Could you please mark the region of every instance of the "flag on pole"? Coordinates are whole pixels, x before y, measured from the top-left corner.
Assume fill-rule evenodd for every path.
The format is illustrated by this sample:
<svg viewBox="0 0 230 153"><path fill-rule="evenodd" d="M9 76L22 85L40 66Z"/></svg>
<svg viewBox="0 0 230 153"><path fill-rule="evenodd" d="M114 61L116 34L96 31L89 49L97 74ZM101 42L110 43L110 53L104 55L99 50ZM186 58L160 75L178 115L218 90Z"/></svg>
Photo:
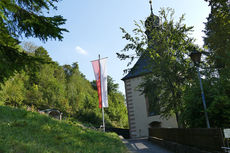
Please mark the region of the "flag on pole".
<svg viewBox="0 0 230 153"><path fill-rule="evenodd" d="M101 59L93 61L92 60L92 64L95 76L97 88L99 100L99 108L109 107L108 106L108 100L107 83L107 68L106 66L107 60L105 57L104 59Z"/></svg>
<svg viewBox="0 0 230 153"><path fill-rule="evenodd" d="M101 79L100 74L101 76L100 71L99 60L94 60L96 61L92 61L92 64L93 68L96 81L96 84L98 93L99 103L99 108L102 108L102 103L101 88L101 81L100 77Z"/></svg>

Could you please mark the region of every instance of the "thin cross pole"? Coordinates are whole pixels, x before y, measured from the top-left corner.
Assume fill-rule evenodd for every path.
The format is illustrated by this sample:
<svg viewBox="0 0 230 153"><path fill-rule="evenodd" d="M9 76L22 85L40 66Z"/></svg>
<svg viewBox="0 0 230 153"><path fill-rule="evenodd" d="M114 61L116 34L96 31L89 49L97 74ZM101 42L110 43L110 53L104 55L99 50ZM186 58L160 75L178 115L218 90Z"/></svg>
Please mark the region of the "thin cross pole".
<svg viewBox="0 0 230 153"><path fill-rule="evenodd" d="M152 0L150 0L149 3L150 3L151 15L153 15L153 11L152 4Z"/></svg>

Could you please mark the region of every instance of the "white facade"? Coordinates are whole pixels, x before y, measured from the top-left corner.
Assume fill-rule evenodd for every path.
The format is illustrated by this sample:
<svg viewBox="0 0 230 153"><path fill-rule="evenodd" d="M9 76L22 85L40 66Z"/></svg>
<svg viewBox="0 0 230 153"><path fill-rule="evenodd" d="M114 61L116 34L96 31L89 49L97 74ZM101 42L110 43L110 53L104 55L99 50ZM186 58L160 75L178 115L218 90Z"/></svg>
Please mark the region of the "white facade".
<svg viewBox="0 0 230 153"><path fill-rule="evenodd" d="M168 120L160 118L160 115L150 116L147 115L147 108L146 101L144 95L141 95L140 91L137 90L138 85L142 82L142 77L137 77L131 78L124 80L125 85L126 97L128 113L129 118L130 136L131 138L146 137L149 135L148 132L149 124L154 121L157 121L161 123L161 127L170 128L176 128L178 127L177 122L175 116L170 117Z"/></svg>

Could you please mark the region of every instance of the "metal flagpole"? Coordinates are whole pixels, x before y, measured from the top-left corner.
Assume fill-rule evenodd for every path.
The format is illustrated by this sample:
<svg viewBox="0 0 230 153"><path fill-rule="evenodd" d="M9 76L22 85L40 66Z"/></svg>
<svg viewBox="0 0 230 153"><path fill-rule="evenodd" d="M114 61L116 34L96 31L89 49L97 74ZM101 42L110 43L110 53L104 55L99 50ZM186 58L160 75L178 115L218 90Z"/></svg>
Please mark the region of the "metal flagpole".
<svg viewBox="0 0 230 153"><path fill-rule="evenodd" d="M103 103L102 106L102 111L103 123L103 132L105 132L105 125L104 116L104 112Z"/></svg>
<svg viewBox="0 0 230 153"><path fill-rule="evenodd" d="M100 77L100 81L101 89L100 87L101 93L101 99L102 101L102 85L101 80L102 82L101 77L101 70L100 57L100 53L99 55L99 65ZM103 102L101 101L102 102L101 106L102 104L102 111L103 125L103 132L105 132L105 128L104 115L104 111Z"/></svg>

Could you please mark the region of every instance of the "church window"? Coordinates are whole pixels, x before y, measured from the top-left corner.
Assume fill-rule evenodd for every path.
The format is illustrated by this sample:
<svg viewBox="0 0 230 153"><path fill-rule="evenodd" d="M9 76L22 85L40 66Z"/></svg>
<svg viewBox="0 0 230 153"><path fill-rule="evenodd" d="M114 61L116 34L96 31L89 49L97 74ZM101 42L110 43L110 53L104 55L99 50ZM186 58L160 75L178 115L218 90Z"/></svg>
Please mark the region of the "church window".
<svg viewBox="0 0 230 153"><path fill-rule="evenodd" d="M160 110L159 101L157 97L153 95L155 94L153 93L147 93L146 95L145 93L145 98L147 111L147 115L149 116L153 116L158 115L160 114Z"/></svg>

